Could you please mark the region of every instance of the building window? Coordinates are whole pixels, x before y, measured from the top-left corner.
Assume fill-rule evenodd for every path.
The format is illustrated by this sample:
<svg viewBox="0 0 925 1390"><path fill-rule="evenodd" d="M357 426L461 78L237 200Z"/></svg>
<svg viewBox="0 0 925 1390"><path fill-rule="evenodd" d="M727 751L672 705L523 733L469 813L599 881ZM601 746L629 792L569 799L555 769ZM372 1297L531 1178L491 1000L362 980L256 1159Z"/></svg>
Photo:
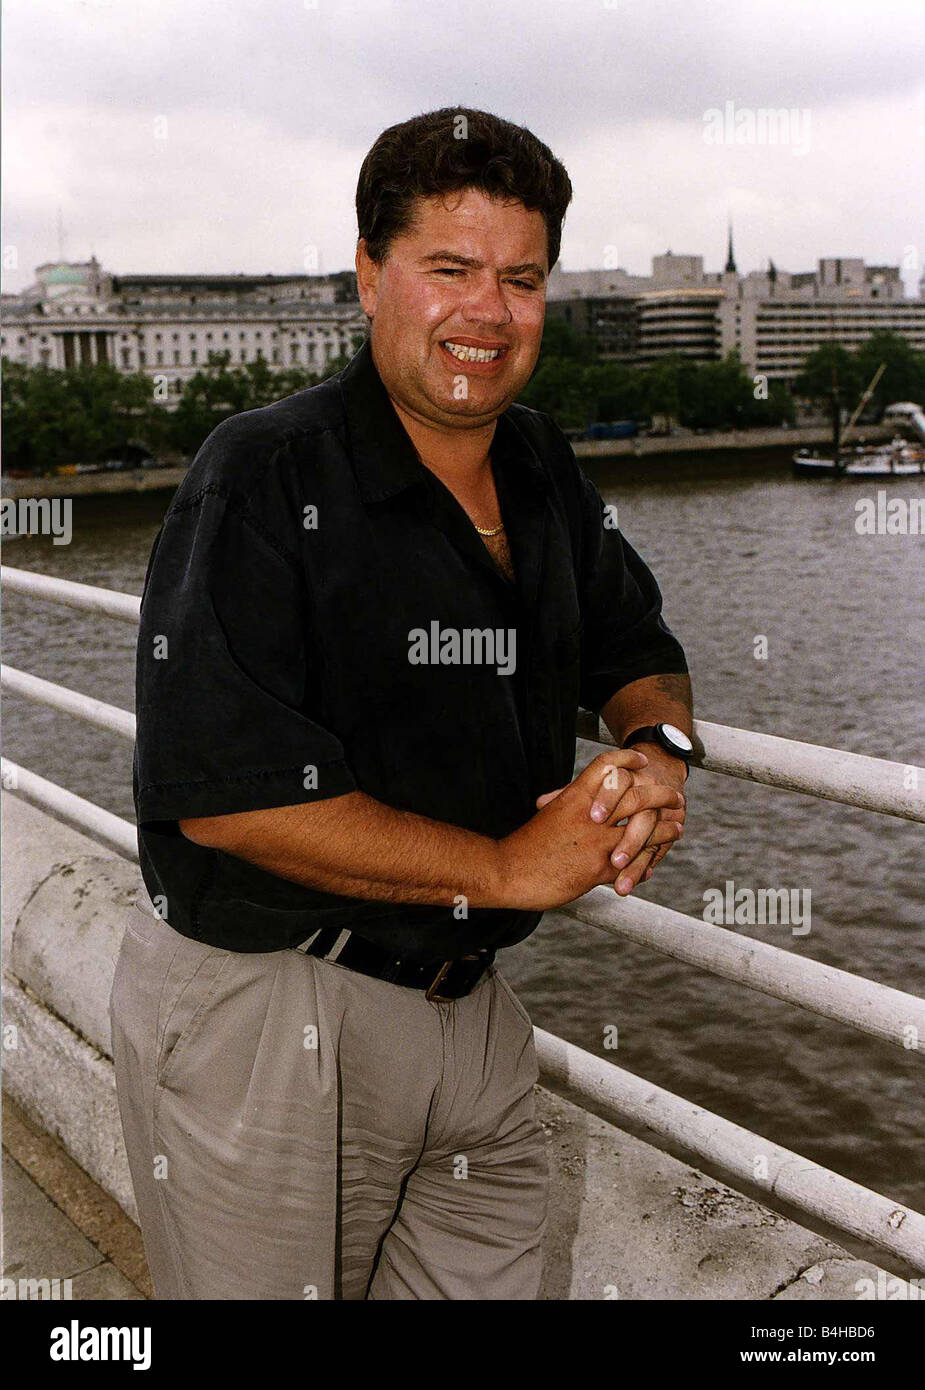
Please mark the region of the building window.
<svg viewBox="0 0 925 1390"><path fill-rule="evenodd" d="M156 354L156 362L158 365L162 365L164 360L163 350L158 350Z"/></svg>
<svg viewBox="0 0 925 1390"><path fill-rule="evenodd" d="M274 364L280 364L280 350L277 348L273 348L272 353L272 360Z"/></svg>
<svg viewBox="0 0 925 1390"><path fill-rule="evenodd" d="M146 364L146 354L144 348L139 348L138 352L139 366L144 367Z"/></svg>
<svg viewBox="0 0 925 1390"><path fill-rule="evenodd" d="M190 360L192 364L197 364L197 351L195 348L191 348L190 353Z"/></svg>
<svg viewBox="0 0 925 1390"><path fill-rule="evenodd" d="M230 334L226 331L222 334L223 341L228 342L230 338Z"/></svg>
<svg viewBox="0 0 925 1390"><path fill-rule="evenodd" d="M173 355L174 364L179 366L180 362L180 354L179 350L174 350Z"/></svg>
<svg viewBox="0 0 925 1390"><path fill-rule="evenodd" d="M131 354L129 348L122 348L122 355L123 367L129 368L131 364Z"/></svg>

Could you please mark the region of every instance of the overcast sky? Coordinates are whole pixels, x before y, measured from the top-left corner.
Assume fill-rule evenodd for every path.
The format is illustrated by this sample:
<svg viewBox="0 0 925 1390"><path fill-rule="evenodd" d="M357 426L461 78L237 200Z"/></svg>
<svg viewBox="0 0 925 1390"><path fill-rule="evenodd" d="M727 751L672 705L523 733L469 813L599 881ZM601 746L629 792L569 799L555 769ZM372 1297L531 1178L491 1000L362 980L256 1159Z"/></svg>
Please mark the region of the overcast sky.
<svg viewBox="0 0 925 1390"><path fill-rule="evenodd" d="M917 284L925 243L925 7L922 0L467 0L5 0L3 18L4 110L4 258L9 291L31 283L35 265L58 257L58 208L63 220L66 259L97 257L112 272L292 272L305 268L306 247L316 247L322 271L352 266L356 235L353 199L361 159L380 130L417 112L458 103L482 107L533 129L566 164L576 193L566 221L561 264L569 270L615 262L634 273L648 273L651 255L667 250L704 254L707 270L722 268L728 209L733 217L738 268L812 269L820 255L859 255L870 263L901 264L908 288ZM790 145L712 141L705 113L732 104L740 122L765 109L797 111Z"/></svg>

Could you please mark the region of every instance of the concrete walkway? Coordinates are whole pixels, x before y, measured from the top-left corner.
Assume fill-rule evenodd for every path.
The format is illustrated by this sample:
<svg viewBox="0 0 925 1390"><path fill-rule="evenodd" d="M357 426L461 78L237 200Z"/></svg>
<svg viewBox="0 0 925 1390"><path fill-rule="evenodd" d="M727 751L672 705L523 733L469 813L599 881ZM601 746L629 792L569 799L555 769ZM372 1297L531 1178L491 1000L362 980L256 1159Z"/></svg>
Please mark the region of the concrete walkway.
<svg viewBox="0 0 925 1390"><path fill-rule="evenodd" d="M623 1134L621 1160L627 1182L640 1206L629 1220L623 1194L593 1179L594 1201L587 1201L588 1167L612 1170L612 1127L583 1114L576 1134L575 1108L545 1093L543 1109L559 1200L553 1204L542 1299L662 1299L666 1298L795 1300L852 1299L858 1277L877 1277L877 1269L807 1231ZM11 1096L3 1096L3 1279L17 1281L18 1296L101 1301L145 1300L153 1297L140 1231L114 1199L88 1177L55 1140L32 1124ZM628 1225L632 1250L614 1261L614 1228ZM562 1254L571 1244L582 1249L584 1270L571 1270ZM20 1291L19 1280L48 1281L47 1287L34 1283L29 1293ZM567 1206L582 1208L578 1222L569 1219ZM683 1186L674 1185L679 1172L687 1178Z"/></svg>
<svg viewBox="0 0 925 1390"><path fill-rule="evenodd" d="M51 1137L33 1128L11 1097L3 1096L3 1278L18 1281L23 1280L59 1280L58 1297L68 1296L65 1280L70 1280L69 1296L76 1300L138 1300L152 1297L140 1231L113 1199L92 1181ZM48 1296L54 1296L56 1286L50 1282Z"/></svg>

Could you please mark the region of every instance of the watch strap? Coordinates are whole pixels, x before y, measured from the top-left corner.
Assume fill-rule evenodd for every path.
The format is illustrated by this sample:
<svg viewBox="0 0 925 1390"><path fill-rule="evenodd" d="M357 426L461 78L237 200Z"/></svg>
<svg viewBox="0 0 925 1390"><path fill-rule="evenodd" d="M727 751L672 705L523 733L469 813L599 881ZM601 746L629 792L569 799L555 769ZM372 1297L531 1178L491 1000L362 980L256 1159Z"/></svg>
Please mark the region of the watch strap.
<svg viewBox="0 0 925 1390"><path fill-rule="evenodd" d="M645 741L655 743L665 751L681 760L687 765L689 765L691 754L671 744L661 732L660 727L656 725L642 726L634 730L623 740L622 748L628 748L636 743Z"/></svg>

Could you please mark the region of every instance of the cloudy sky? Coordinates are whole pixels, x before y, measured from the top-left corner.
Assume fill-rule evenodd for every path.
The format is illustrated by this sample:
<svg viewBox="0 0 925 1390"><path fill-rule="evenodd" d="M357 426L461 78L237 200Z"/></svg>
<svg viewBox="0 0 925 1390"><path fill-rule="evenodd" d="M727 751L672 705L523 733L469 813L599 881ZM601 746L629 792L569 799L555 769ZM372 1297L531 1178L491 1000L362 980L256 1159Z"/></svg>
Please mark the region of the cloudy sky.
<svg viewBox="0 0 925 1390"><path fill-rule="evenodd" d="M315 247L322 271L351 266L355 242L353 198L360 161L380 130L419 111L459 104L483 107L534 130L566 162L576 193L565 227L562 263L569 270L613 262L644 274L654 253L702 253L710 270L724 260L727 211L732 211L739 268L811 269L822 255L860 255L870 263L901 265L908 288L916 286L925 249L925 14L921 0L451 0L5 0L3 20L4 110L2 239L7 290L30 284L35 265L59 256L59 208L67 259L97 257L112 272L288 272L302 270ZM765 110L794 112L788 144L735 143L707 112L728 110L732 136Z"/></svg>

